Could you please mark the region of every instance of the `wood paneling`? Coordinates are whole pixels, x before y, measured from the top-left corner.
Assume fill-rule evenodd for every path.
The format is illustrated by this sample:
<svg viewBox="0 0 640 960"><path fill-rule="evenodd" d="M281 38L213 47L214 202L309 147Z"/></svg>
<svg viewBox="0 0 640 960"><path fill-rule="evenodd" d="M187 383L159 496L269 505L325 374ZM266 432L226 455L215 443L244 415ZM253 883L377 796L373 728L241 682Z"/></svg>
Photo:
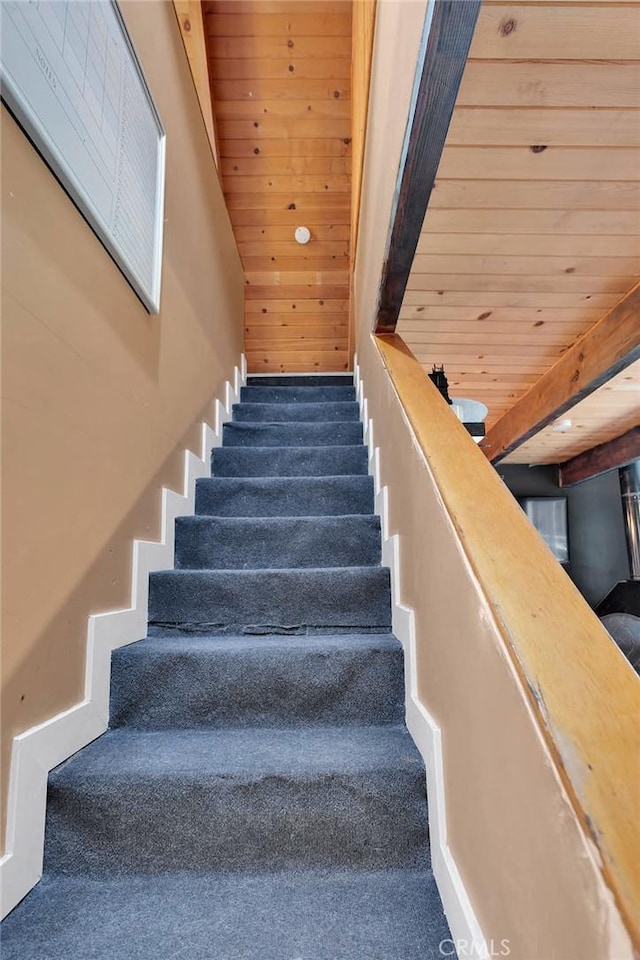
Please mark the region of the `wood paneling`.
<svg viewBox="0 0 640 960"><path fill-rule="evenodd" d="M598 11L598 29L594 31L594 22L590 8L580 3L559 4L553 7L540 3L523 6L517 3L506 6L497 5L488 7L478 26L470 53L472 59L489 59L586 60L638 60L638 23L636 13L632 6L620 6L612 4Z"/></svg>
<svg viewBox="0 0 640 960"><path fill-rule="evenodd" d="M429 369L433 363L443 363L454 392L466 391L489 406L488 427L492 427L530 388L532 373L541 376L635 284L640 273L640 4L575 0L509 3L484 0L396 329ZM567 434L554 434L554 455L559 461L571 456ZM522 462L535 453L535 437L508 459Z"/></svg>
<svg viewBox="0 0 640 960"><path fill-rule="evenodd" d="M312 59L308 58L291 63L284 59L269 60L265 59L209 60L210 75L213 81L220 80L230 81L234 80L277 79L285 79L293 75L298 78L320 78L326 81L331 78L349 80L350 69L347 57L339 58Z"/></svg>
<svg viewBox="0 0 640 960"><path fill-rule="evenodd" d="M244 100L239 99L223 100L216 107L217 114L221 120L239 121L248 120L252 123L254 129L264 129L266 121L272 119L289 120L304 120L324 118L335 119L345 118L348 122L350 111L349 101L329 100L308 98L302 101L297 97L288 100L283 98L270 99L257 95L254 99ZM322 131L315 137L323 139Z"/></svg>
<svg viewBox="0 0 640 960"><path fill-rule="evenodd" d="M559 210L587 210L591 211L640 210L640 183L624 181L557 181L509 178L505 177L502 181L469 179L457 180L439 180L433 198L433 209L454 209L467 208L478 209ZM425 227L428 231L428 222Z"/></svg>
<svg viewBox="0 0 640 960"><path fill-rule="evenodd" d="M280 299L268 299L247 301L245 308L245 314L248 318L250 314L286 314L298 310L303 307L306 314L319 313L328 314L344 314L348 308L348 301L341 299L317 300L305 298L301 301Z"/></svg>
<svg viewBox="0 0 640 960"><path fill-rule="evenodd" d="M261 0L254 3L246 3L243 13L221 13L217 11L218 4L214 2L207 5L207 30L210 35L216 37L244 37L254 44L253 51L254 55L261 53L260 41L262 37L285 38L292 38L291 51L295 46L295 37L350 37L350 4L328 4L325 9L312 12L306 11L306 2L301 2L296 4L296 0L286 0L282 4L273 3L269 12L263 12Z"/></svg>
<svg viewBox="0 0 640 960"><path fill-rule="evenodd" d="M226 146L226 157L231 158L254 158L257 150L263 159L270 158L288 158L309 160L313 158L348 158L351 154L349 138L343 139L274 139L260 138L261 142L257 145L255 136L251 135L246 139L228 139Z"/></svg>
<svg viewBox="0 0 640 960"><path fill-rule="evenodd" d="M640 62L622 63L599 61L589 63L541 61L514 61L510 62L469 60L459 97L459 103L463 106L538 107L627 108L640 106ZM590 10L592 18L598 14L598 8L584 8Z"/></svg>
<svg viewBox="0 0 640 960"><path fill-rule="evenodd" d="M274 203L272 198L270 204L261 208L254 206L258 198L251 198L252 206L246 206L242 204L242 198L228 198L228 204L233 225L269 227L274 226L288 226L293 228L289 236L293 236L293 231L299 222L299 214L294 205L285 207L278 203ZM312 209L314 226L348 226L348 206L339 206L334 199L329 206L314 203L314 198L307 194L306 201L307 210Z"/></svg>
<svg viewBox="0 0 640 960"><path fill-rule="evenodd" d="M353 106L352 121L352 143L354 159L353 175L352 232L353 253L355 257L360 202L360 197L366 136L368 107L376 8L376 0L357 0L353 5L353 42L352 87Z"/></svg>
<svg viewBox="0 0 640 960"><path fill-rule="evenodd" d="M353 179L351 221L351 254L353 263L356 259L360 212L361 196L367 131L368 113L375 27L377 0L356 0L352 6L352 68L351 72L352 88L352 125ZM348 347L351 364L355 351L355 327L352 299L348 336Z"/></svg>
<svg viewBox="0 0 640 960"><path fill-rule="evenodd" d="M351 87L352 6L350 2L240 0L204 3L210 73L218 126L223 187L246 276L245 347L250 370L268 372L304 370L329 371L349 368L348 339L351 208ZM294 232L297 226L308 226L313 239L305 246L295 243Z"/></svg>
<svg viewBox="0 0 640 960"><path fill-rule="evenodd" d="M562 180L577 181L610 180L626 180L637 181L640 173L640 155L636 148L606 147L595 148L563 147L535 152L529 148L485 146L480 153L474 147L450 146L444 151L439 170L439 176L444 179L466 179L470 178L500 180L505 178Z"/></svg>
<svg viewBox="0 0 640 960"><path fill-rule="evenodd" d="M317 286L313 284L294 284L288 283L284 292L279 285L254 283L245 287L246 312L251 310L250 301L255 301L260 304L282 298L281 302L286 305L287 301L286 297L294 298L308 310L312 308L308 305L316 301L309 299L317 295ZM322 284L323 295L330 300L344 300L348 302L349 286L344 280L334 285Z"/></svg>
<svg viewBox="0 0 640 960"><path fill-rule="evenodd" d="M303 156L295 157L281 157L267 158L263 157L263 162L261 166L263 176L272 177L296 177L346 175L350 173L351 164L349 158L336 158L332 157L312 158ZM246 176L248 182L255 178L255 170L252 158L234 158L226 159L222 167L224 174L231 177L236 177Z"/></svg>
<svg viewBox="0 0 640 960"><path fill-rule="evenodd" d="M213 24L208 27L216 37L216 42L212 59L246 59L254 61L258 59L284 60L287 67L305 58L323 59L344 58L351 59L351 37L346 35L329 37L300 35L294 38L286 35L278 36L256 36L253 43L251 37L229 37L213 33ZM205 0L203 6L209 6Z"/></svg>
<svg viewBox="0 0 640 960"><path fill-rule="evenodd" d="M549 293L534 291L515 294L511 292L493 291L484 291L481 302L484 306L478 307L479 302L476 291L415 290L408 290L403 301L403 313L407 306L420 313L420 305L426 311L426 305L443 306L473 306L482 313L486 313L485 306L498 307L510 307L516 310L533 307L540 309L548 308L561 310L566 308L581 307L600 310L599 316L603 310L614 305L620 297L614 293L587 294L575 292Z"/></svg>
<svg viewBox="0 0 640 960"><path fill-rule="evenodd" d="M191 71L212 152L217 166L219 161L214 116L211 97L207 58L207 49L201 0L174 0L174 6Z"/></svg>
<svg viewBox="0 0 640 960"><path fill-rule="evenodd" d="M511 237L518 234L529 235L551 234L579 237L592 234L614 238L619 235L629 235L638 238L640 229L637 210L612 211L570 210L540 210L528 208L526 218L518 210L498 209L487 210L477 209L449 209L440 210L430 209L429 214L429 231L424 233L419 242L423 243L434 234L455 233L505 234Z"/></svg>
<svg viewBox="0 0 640 960"><path fill-rule="evenodd" d="M640 131L637 123L630 123L630 117L626 110L616 109L583 110L579 109L538 109L529 107L525 110L514 108L493 109L488 107L477 109L458 106L453 116L447 142L451 145L519 146L544 145L548 147L587 146L624 147L637 146L640 138Z"/></svg>
<svg viewBox="0 0 640 960"><path fill-rule="evenodd" d="M610 236L599 234L583 235L525 234L517 236L506 234L440 234L432 233L422 237L418 243L417 254L441 256L446 254L484 256L521 256L563 257L568 263L572 257L632 257L636 264L640 253L640 237L633 235Z"/></svg>

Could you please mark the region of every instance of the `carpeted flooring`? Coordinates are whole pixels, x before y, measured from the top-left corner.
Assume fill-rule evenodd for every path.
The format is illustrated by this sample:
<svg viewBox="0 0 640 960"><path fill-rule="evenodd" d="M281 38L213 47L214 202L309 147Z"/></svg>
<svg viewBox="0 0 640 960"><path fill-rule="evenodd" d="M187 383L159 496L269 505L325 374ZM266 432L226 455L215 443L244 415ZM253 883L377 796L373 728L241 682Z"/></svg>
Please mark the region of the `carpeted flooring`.
<svg viewBox="0 0 640 960"><path fill-rule="evenodd" d="M391 633L390 573L381 566L380 530L351 377L251 377L225 429L223 447L213 451L211 479L197 481L196 515L176 522L176 569L151 574L148 639L114 651L109 731L49 774L44 878L2 924L2 960L346 960L430 960L452 946L430 865L424 767L404 725L403 651Z"/></svg>

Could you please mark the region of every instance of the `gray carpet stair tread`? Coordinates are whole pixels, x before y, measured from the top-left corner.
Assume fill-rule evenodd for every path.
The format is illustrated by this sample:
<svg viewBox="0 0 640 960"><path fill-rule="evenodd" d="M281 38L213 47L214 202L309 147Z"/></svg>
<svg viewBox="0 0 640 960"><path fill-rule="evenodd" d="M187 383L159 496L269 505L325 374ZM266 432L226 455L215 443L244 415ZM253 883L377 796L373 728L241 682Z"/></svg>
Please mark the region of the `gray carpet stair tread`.
<svg viewBox="0 0 640 960"><path fill-rule="evenodd" d="M143 729L245 727L257 726L276 727L326 725L403 723L404 713L404 680L402 648L391 634L308 636L149 638L114 651L111 677L110 726Z"/></svg>
<svg viewBox="0 0 640 960"><path fill-rule="evenodd" d="M249 478L231 478L221 477L201 478L196 481L195 513L199 515L245 517L328 516L356 514L374 514L374 491L372 476L335 477Z"/></svg>
<svg viewBox="0 0 640 960"><path fill-rule="evenodd" d="M258 476L265 477L364 475L368 474L368 452L362 444L349 446L330 446L248 447L219 447L212 450L211 464L213 476L242 477Z"/></svg>
<svg viewBox="0 0 640 960"><path fill-rule="evenodd" d="M148 877L110 878L102 881L47 876L3 924L2 960L214 960L442 960L438 944L451 936L442 914L434 878L429 872L410 870L359 871L319 871L297 870L278 873L230 875L161 874Z"/></svg>
<svg viewBox="0 0 640 960"><path fill-rule="evenodd" d="M112 784L118 774L127 779L148 780L236 776L242 779L269 776L290 776L318 778L326 775L367 773L373 770L398 770L410 767L418 773L423 769L422 760L404 725L361 726L318 726L300 730L294 737L289 730L280 728L204 730L178 730L146 731L122 729L110 730L51 772L50 781L52 788L69 788L74 784Z"/></svg>
<svg viewBox="0 0 640 960"><path fill-rule="evenodd" d="M237 422L337 422L358 421L360 414L358 402L282 403L242 403L233 405L232 412L232 420Z"/></svg>
<svg viewBox="0 0 640 960"><path fill-rule="evenodd" d="M268 403L307 403L356 401L355 387L346 385L344 386L245 386L241 388L240 397L241 402Z"/></svg>
<svg viewBox="0 0 640 960"><path fill-rule="evenodd" d="M222 517L198 516L179 518L176 522L175 552L177 569L236 569L322 567L380 565L381 560L380 519L372 514L312 517Z"/></svg>
<svg viewBox="0 0 640 960"><path fill-rule="evenodd" d="M228 446L291 446L340 446L361 444L363 440L363 430L361 422L316 422L280 423L248 423L226 422L223 427L223 445Z"/></svg>
<svg viewBox="0 0 640 960"><path fill-rule="evenodd" d="M372 627L391 627L390 581L388 569L372 567L311 568L294 570L256 570L208 571L183 570L161 571L150 574L149 605L149 623L163 625L207 625L221 627L287 628L324 627L331 633L331 627L367 628Z"/></svg>

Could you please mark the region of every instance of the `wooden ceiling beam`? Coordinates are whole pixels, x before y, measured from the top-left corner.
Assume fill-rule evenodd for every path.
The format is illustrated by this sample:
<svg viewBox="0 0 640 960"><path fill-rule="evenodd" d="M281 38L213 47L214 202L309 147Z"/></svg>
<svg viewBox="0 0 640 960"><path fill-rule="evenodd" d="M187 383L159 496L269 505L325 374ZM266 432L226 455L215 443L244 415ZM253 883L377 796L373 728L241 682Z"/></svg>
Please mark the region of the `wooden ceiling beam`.
<svg viewBox="0 0 640 960"><path fill-rule="evenodd" d="M612 469L623 467L640 458L640 426L636 426L616 438L598 445L575 456L559 466L559 482L561 487L573 485L600 475Z"/></svg>
<svg viewBox="0 0 640 960"><path fill-rule="evenodd" d="M487 457L494 462L498 462L525 441L605 383L634 361L640 358L640 284L638 284L567 350L545 374L490 429L483 445Z"/></svg>
<svg viewBox="0 0 640 960"><path fill-rule="evenodd" d="M202 4L197 0L174 0L174 8L179 23L181 35L189 63L208 138L215 163L217 168L219 163L218 142L215 114L214 115L208 68L206 39L205 35Z"/></svg>
<svg viewBox="0 0 640 960"><path fill-rule="evenodd" d="M431 24L425 26L426 36L423 40L423 65L408 135L389 247L382 277L376 332L380 334L394 333L422 226L431 195L480 9L480 0L435 0Z"/></svg>

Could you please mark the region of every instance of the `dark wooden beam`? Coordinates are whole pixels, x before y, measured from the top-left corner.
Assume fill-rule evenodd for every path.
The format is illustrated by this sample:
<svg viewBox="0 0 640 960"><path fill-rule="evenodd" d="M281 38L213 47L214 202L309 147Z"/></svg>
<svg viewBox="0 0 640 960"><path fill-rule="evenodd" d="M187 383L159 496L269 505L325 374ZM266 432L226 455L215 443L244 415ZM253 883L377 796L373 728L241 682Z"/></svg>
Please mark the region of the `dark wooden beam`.
<svg viewBox="0 0 640 960"><path fill-rule="evenodd" d="M497 462L517 447L593 392L640 357L640 284L638 284L566 351L559 359L490 429L483 444L484 451L491 461Z"/></svg>
<svg viewBox="0 0 640 960"><path fill-rule="evenodd" d="M612 469L623 467L635 460L640 458L640 426L636 426L616 438L589 449L559 465L559 481L561 487L569 486L595 477Z"/></svg>
<svg viewBox="0 0 640 960"><path fill-rule="evenodd" d="M480 0L436 0L425 47L423 38L424 61L413 114L409 119L410 127L388 251L382 278L376 332L380 334L394 334L423 222L436 176L481 4Z"/></svg>

